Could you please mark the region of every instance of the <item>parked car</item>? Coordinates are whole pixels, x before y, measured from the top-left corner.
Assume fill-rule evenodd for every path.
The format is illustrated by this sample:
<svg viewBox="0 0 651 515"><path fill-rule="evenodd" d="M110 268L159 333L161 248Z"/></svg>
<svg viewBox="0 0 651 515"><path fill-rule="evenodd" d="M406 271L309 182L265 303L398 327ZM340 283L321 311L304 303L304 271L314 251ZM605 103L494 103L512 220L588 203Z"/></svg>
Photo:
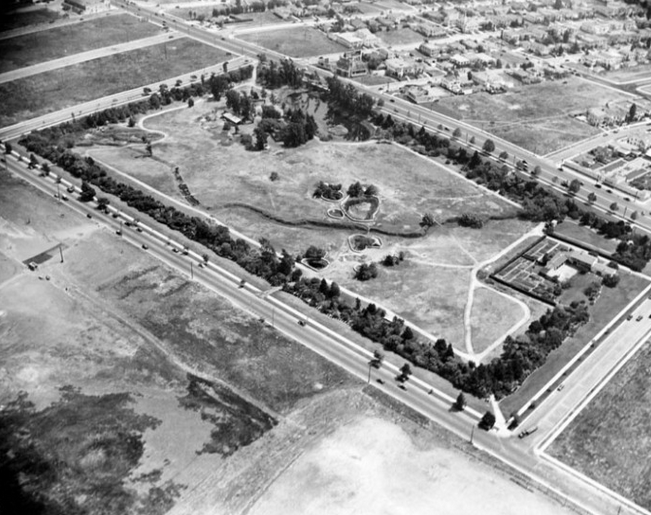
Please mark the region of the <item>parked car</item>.
<svg viewBox="0 0 651 515"><path fill-rule="evenodd" d="M521 439L526 437L538 430L538 428L539 427L535 426L534 427L524 430L517 436Z"/></svg>
<svg viewBox="0 0 651 515"><path fill-rule="evenodd" d="M147 250L149 248L147 244L142 244L142 249Z"/></svg>

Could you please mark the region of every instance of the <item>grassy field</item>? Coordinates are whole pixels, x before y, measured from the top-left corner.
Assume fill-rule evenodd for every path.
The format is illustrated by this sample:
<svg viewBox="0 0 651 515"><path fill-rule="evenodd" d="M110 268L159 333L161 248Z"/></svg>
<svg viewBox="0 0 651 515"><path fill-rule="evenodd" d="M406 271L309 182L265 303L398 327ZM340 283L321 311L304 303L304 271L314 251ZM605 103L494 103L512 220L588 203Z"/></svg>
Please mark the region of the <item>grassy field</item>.
<svg viewBox="0 0 651 515"><path fill-rule="evenodd" d="M300 440L295 422L284 423L281 419L340 389L359 385L333 364L269 329L224 300L168 270L139 249L116 237L113 233L0 171L0 368L5 371L0 378L0 404L9 404L23 391L34 408L22 401L2 413L0 447L10 445L17 458L2 470L15 479L43 463L53 472L34 479L44 502L64 502L95 513L99 502L107 515L126 513L137 504L142 515L157 515L167 511L187 485L200 483L207 475L217 474L226 499L234 495L240 474L266 460L277 466L284 451ZM43 244L64 243L65 263L56 258L43 263L35 274L17 263ZM36 451L31 453L15 440L28 429Z"/></svg>
<svg viewBox="0 0 651 515"><path fill-rule="evenodd" d="M416 32L409 28L400 28L398 29L393 29L389 31L380 31L376 33L376 36L380 38L387 46L391 46L412 45L424 42L424 37Z"/></svg>
<svg viewBox="0 0 651 515"><path fill-rule="evenodd" d="M595 305L590 308L590 321L577 330L574 336L568 339L557 349L550 353L544 366L534 372L514 394L502 400L500 406L506 415L516 411L528 401L535 394L582 348L618 313L640 293L648 285L647 281L631 274L621 273L621 279L619 285L613 289L604 287L600 296Z"/></svg>
<svg viewBox="0 0 651 515"><path fill-rule="evenodd" d="M567 219L556 226L554 231L556 233L597 248L609 253L614 253L618 244L618 240L605 238L590 228L579 224L572 220Z"/></svg>
<svg viewBox="0 0 651 515"><path fill-rule="evenodd" d="M522 307L514 301L486 288L477 288L474 293L474 301L470 319L473 350L477 353L482 352L502 336L524 317L525 313Z"/></svg>
<svg viewBox="0 0 651 515"><path fill-rule="evenodd" d="M561 461L647 509L651 509L651 494L648 485L651 480L651 468L648 460L644 458L651 453L651 440L648 436L649 407L651 403L651 377L648 372L651 365L651 346L647 343L610 381L602 391L591 401L550 446L547 452Z"/></svg>
<svg viewBox="0 0 651 515"><path fill-rule="evenodd" d="M468 96L448 97L433 105L432 109L444 112L538 154L545 154L599 133L597 129L567 116L572 112L584 111L591 107L604 107L607 98L611 101L630 98L623 94L611 91L606 92L604 87L575 78L569 78L566 85L560 81L549 82L518 88L499 95L492 95L482 92Z"/></svg>
<svg viewBox="0 0 651 515"><path fill-rule="evenodd" d="M182 199L171 172L177 165L192 194L218 219L254 238L267 237L278 250L284 249L293 254L304 252L311 244L324 248L332 264L323 274L361 295L370 296L411 321L463 348L463 310L467 300L470 270L476 263L487 259L521 235L531 225L512 219L490 223L482 230L462 229L453 224L432 228L427 237L409 238L379 234L385 244L381 249L355 254L349 248L347 239L354 231L347 227L322 225L329 221L325 210L333 205L312 198L313 188L319 180L343 184L344 190L354 181L376 184L380 191L381 204L376 226L380 231L417 232L422 214L429 211L442 221L470 210L488 215L515 215L514 208L454 174L439 168L432 162L398 147L373 144L312 143L297 149L284 149L272 143L269 152L253 153L222 137L221 122L210 122L204 117L215 108L215 103L198 103L192 111L184 109L148 118L144 123L146 128L167 133L168 138L154 146L155 160L141 158L142 150L137 145L132 148L99 147L89 149L91 155L178 199ZM381 278L365 284L352 280L353 268L363 260L380 261L386 254L402 252L408 256L406 262L394 269L382 269ZM481 320L495 319L512 303L501 296L491 308L477 307ZM402 170L402 180L396 184L394 170ZM277 182L269 179L272 170L279 175ZM192 151L200 143L204 151L200 153ZM484 310L496 309L492 315Z"/></svg>
<svg viewBox="0 0 651 515"><path fill-rule="evenodd" d="M305 27L303 28L285 29L278 31L268 31L238 36L242 39L260 46L295 58L310 57L326 54L341 53L346 51L346 47L333 41L320 31L312 28Z"/></svg>
<svg viewBox="0 0 651 515"><path fill-rule="evenodd" d="M8 126L23 120L46 114L73 105L186 73L224 60L227 56L224 52L189 39L179 39L170 44L157 45L122 53L51 71L0 85L0 95L4 100L0 107L0 126ZM109 82L105 77L112 77Z"/></svg>
<svg viewBox="0 0 651 515"><path fill-rule="evenodd" d="M160 33L160 28L127 14L120 14L90 20L75 24L58 27L8 39L0 40L0 73L75 54L154 35Z"/></svg>
<svg viewBox="0 0 651 515"><path fill-rule="evenodd" d="M38 24L49 23L61 18L60 14L47 8L23 9L17 11L9 12L3 9L0 16L0 32L2 32Z"/></svg>

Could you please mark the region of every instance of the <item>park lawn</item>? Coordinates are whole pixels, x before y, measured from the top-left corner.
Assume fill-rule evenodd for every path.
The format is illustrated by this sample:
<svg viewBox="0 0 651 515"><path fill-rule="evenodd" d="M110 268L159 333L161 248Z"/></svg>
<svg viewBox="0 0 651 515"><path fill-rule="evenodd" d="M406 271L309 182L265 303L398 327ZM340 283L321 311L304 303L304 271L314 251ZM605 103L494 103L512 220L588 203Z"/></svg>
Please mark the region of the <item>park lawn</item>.
<svg viewBox="0 0 651 515"><path fill-rule="evenodd" d="M492 95L482 92L471 95L444 98L432 106L432 110L439 110L445 114L453 114L456 119L465 120L482 129L538 154L543 154L559 149L597 133L597 129L570 118L569 114L573 112L582 112L591 107L605 107L606 102L628 99L627 95L609 90L599 85L575 78L568 78L565 85L560 81L550 81L530 86L519 87L499 95Z"/></svg>
<svg viewBox="0 0 651 515"><path fill-rule="evenodd" d="M614 253L620 240L606 238L600 235L594 230L569 219L565 220L554 228L554 233L558 234L599 249L610 254Z"/></svg>
<svg viewBox="0 0 651 515"><path fill-rule="evenodd" d="M39 74L0 85L0 97L4 99L0 107L0 126L8 126L23 120L39 116L81 103L173 77L214 64L226 58L226 54L222 51L184 37L173 42L134 50Z"/></svg>
<svg viewBox="0 0 651 515"><path fill-rule="evenodd" d="M388 46L393 46L410 45L424 42L424 37L416 32L409 28L400 28L398 29L394 29L387 31L379 31L375 34Z"/></svg>
<svg viewBox="0 0 651 515"><path fill-rule="evenodd" d="M50 60L69 56L79 53L139 39L160 33L160 28L128 14L120 14L93 19L78 23L54 28L8 39L0 40L0 73L6 72Z"/></svg>
<svg viewBox="0 0 651 515"><path fill-rule="evenodd" d="M242 35L238 37L245 41L256 44L260 46L295 58L310 57L329 54L346 52L346 47L330 39L320 31L316 29L308 27L298 27L296 28L262 32Z"/></svg>
<svg viewBox="0 0 651 515"><path fill-rule="evenodd" d="M11 12L2 12L0 18L0 32L3 32L28 26L54 22L62 16L60 14L47 8L30 9L32 8Z"/></svg>
<svg viewBox="0 0 651 515"><path fill-rule="evenodd" d="M285 149L270 141L271 148L264 152L250 152L224 135L218 116L221 104L202 100L192 109L181 109L149 117L143 122L145 128L166 133L169 137L153 146L154 158L143 158L142 148L91 147L88 152L98 161L112 165L131 176L182 200L172 173L176 165L190 191L215 218L254 239L268 238L277 250L285 249L292 255L304 252L311 244L325 249L332 264L322 272L324 276L350 288L360 295L368 295L436 335L445 337L455 345L463 345L463 309L466 303L470 267L490 258L531 228L531 224L517 219L517 209L498 197L478 188L475 184L423 157L396 145L379 145L373 142L354 144L315 141L296 149ZM379 187L381 204L376 226L379 231L421 233L419 223L424 212L431 212L443 225L432 227L426 237L405 238L380 232L372 233L383 240L383 248L359 254L350 251L347 238L359 230L340 224L327 216L326 210L337 205L312 198L314 187L320 180L342 184L344 190L356 180ZM379 279L363 285L352 279L354 266L366 259L380 260L389 253L396 254L402 251L407 255L405 262L393 269L384 269ZM507 219L489 222L480 230L462 228L446 220L469 211ZM396 170L401 170L401 182L395 180ZM240 132L249 131L251 126L243 125ZM270 180L271 171L278 175L277 180Z"/></svg>
<svg viewBox="0 0 651 515"><path fill-rule="evenodd" d="M648 281L630 273L620 272L621 279L619 285L615 288L602 288L602 293L594 306L590 307L590 319L588 323L579 328L573 337L569 338L557 349L550 353L545 364L528 377L521 387L513 394L503 399L500 404L503 413L510 414L518 410L525 404L575 355L593 338L599 333L604 326L639 294L642 290L648 286Z"/></svg>
<svg viewBox="0 0 651 515"><path fill-rule="evenodd" d="M645 458L651 455L651 440L648 435L651 400L651 375L647 372L651 366L651 345L647 342L617 373L604 388L576 417L547 450L549 454L589 477L647 509L651 509L651 492L648 487L651 477L651 462Z"/></svg>
<svg viewBox="0 0 651 515"><path fill-rule="evenodd" d="M371 86L391 83L396 82L392 77L381 75L365 75L359 76L352 79L362 84Z"/></svg>
<svg viewBox="0 0 651 515"><path fill-rule="evenodd" d="M523 308L513 300L485 287L477 287L474 292L474 300L470 318L471 328L471 340L474 353L481 353L496 341L503 337L512 327L523 319L525 315Z"/></svg>

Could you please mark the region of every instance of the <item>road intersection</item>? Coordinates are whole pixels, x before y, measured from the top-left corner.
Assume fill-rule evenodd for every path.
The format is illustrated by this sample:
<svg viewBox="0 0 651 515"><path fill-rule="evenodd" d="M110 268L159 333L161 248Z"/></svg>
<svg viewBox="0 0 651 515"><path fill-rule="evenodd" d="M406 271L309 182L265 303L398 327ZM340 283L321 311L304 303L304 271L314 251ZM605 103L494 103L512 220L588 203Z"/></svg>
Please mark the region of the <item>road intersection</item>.
<svg viewBox="0 0 651 515"><path fill-rule="evenodd" d="M212 262L206 263L199 254L191 251L186 255L171 249L183 250L183 246L145 223L137 223L143 232L123 229L124 221L134 222L133 218L111 208L117 217L101 213L92 204L84 204L74 200L67 203L69 207L92 218L114 232L122 228L122 235L115 237L142 248L164 263L230 300L243 309L273 325L276 329L337 364L359 378L386 392L464 439L470 439L474 446L498 458L547 492L590 513L648 513L638 507L622 502L621 498L559 467L545 457L545 449L549 444L549 440L576 411L586 397L597 388L623 355L629 354L634 347L644 343L651 333L651 302L643 301L636 309L644 316L642 321L624 323L613 329L611 333L565 382L565 388L548 397L528 418L526 425L539 425L539 431L527 439L512 438L508 431L490 432L475 431L476 422L481 414L475 411L454 412L451 408L453 399L417 378L418 373L408 382L406 390L400 389L395 380L398 370L388 363L377 370L369 368L370 353L320 323L318 315L314 315L305 326L297 324L307 316L283 302L280 295L268 294L247 282L242 288L241 278ZM457 128L472 136L495 141L497 148L494 155L505 149L514 160L526 159L531 169L539 165L542 170L541 181L555 187L552 178L572 176L569 172L560 172L556 163L531 153L462 122L427 110L395 98L384 111L433 130L451 134ZM139 88L54 113L0 130L0 139L7 140L40 128L55 125L71 118L141 99L143 90ZM236 53L254 56L263 50L248 43L229 40L177 22L174 28L193 37ZM6 168L49 195L58 191L53 177L38 177L38 171L29 170L24 161L17 161L14 156L6 156ZM596 206L605 212L617 196L587 185L579 192L586 197L591 192L597 194ZM642 218L635 223L645 230L651 230L651 220ZM247 65L243 57L231 62L229 69ZM368 91L376 99L391 100L385 93ZM163 22L165 17L159 14L138 12ZM114 2L132 11L139 8L119 2ZM178 77L186 83L193 73ZM222 68L220 63L214 67L215 71ZM62 181L63 186L69 186L70 182Z"/></svg>

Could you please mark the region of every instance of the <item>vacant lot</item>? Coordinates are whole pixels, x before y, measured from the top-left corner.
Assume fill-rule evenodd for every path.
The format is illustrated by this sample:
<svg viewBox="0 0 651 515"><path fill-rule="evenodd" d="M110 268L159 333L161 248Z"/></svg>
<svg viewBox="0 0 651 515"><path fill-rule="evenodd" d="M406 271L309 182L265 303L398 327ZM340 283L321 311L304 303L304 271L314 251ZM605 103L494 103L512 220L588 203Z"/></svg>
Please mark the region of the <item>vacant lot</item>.
<svg viewBox="0 0 651 515"><path fill-rule="evenodd" d="M222 121L210 121L205 116L215 107L215 103L198 103L193 110L183 109L149 118L144 123L146 128L168 134L167 138L154 146L154 159L142 159L142 145L129 148L91 148L91 155L176 198L182 198L172 177L176 165L193 195L220 220L254 238L267 237L278 250L284 249L293 254L304 252L311 244L324 248L332 265L323 274L363 296L374 299L409 320L463 348L463 313L468 297L470 269L478 263L487 260L530 228L530 224L513 219L490 222L482 230L462 229L445 220L469 211L494 216L515 216L517 210L497 197L484 192L455 174L441 169L431 161L393 145L324 143L314 142L298 149L284 149L273 144L268 152L247 152L239 143L223 138ZM378 233L385 245L380 249L358 254L349 249L347 237L360 230L345 226L328 217L325 212L334 204L311 198L314 187L320 181L342 184L344 190L355 181L376 185L380 192L380 207L375 227L378 231L421 234L419 223L424 213L429 212L444 225L432 227L426 236L407 238ZM353 268L364 260L380 261L385 255L405 252L407 260L397 268L382 268L379 279L364 284L353 280ZM480 320L495 319L512 304L510 300L500 296L491 308L497 311L493 316L477 306ZM270 181L271 171L278 173L278 180ZM396 182L396 170L400 170L401 182ZM204 151L194 152L198 143Z"/></svg>
<svg viewBox="0 0 651 515"><path fill-rule="evenodd" d="M614 253L620 240L605 238L589 227L583 226L572 220L567 219L555 227L554 233L595 248L607 253Z"/></svg>
<svg viewBox="0 0 651 515"><path fill-rule="evenodd" d="M590 321L578 329L574 336L568 339L548 356L545 365L530 375L520 388L512 395L502 400L500 405L504 413L511 413L518 410L522 406L535 394L582 348L609 322L648 285L648 281L643 279L636 275L620 272L621 279L619 285L615 288L602 288L602 292L594 306L590 307Z"/></svg>
<svg viewBox="0 0 651 515"><path fill-rule="evenodd" d="M267 328L222 299L166 269L151 257L51 198L32 189L0 171L0 404L8 404L24 391L27 397L2 414L0 445L9 445L17 458L2 468L19 498L24 495L16 480L38 467L52 465L51 473L35 479L43 501L83 507L94 514L98 501L106 514L121 513L140 503L145 515L155 515L168 510L185 485L196 485L209 474L217 474L229 498L233 481L247 466L257 470L255 458L240 463L240 454L263 439L266 444L255 452L258 460L270 453L278 467L279 452L298 439L296 425L281 418L342 386L357 385L339 368ZM57 257L41 264L37 272L30 272L18 261L57 242L65 244L64 264ZM31 434L35 452L21 444L25 430ZM148 319L147 328L139 324L140 317Z"/></svg>
<svg viewBox="0 0 651 515"><path fill-rule="evenodd" d="M60 14L47 8L25 8L10 12L4 11L0 12L0 32L8 31L10 30L28 26L52 22L60 18Z"/></svg>
<svg viewBox="0 0 651 515"><path fill-rule="evenodd" d="M288 29L276 31L269 31L239 36L243 40L256 44L263 47L295 58L310 57L326 54L340 53L346 51L346 47L331 40L321 31L307 27L302 28Z"/></svg>
<svg viewBox="0 0 651 515"><path fill-rule="evenodd" d="M424 41L424 37L416 32L409 28L401 28L399 29L394 29L387 31L380 31L376 33L376 36L380 38L387 46L394 47L399 47L403 45L413 45L421 43Z"/></svg>
<svg viewBox="0 0 651 515"><path fill-rule="evenodd" d="M251 510L251 515L301 515L307 513L326 513L334 515L354 513L385 513L422 515L432 513L433 498L437 513L515 515L522 512L522 506L526 506L526 512L541 515L570 513L561 506L524 489L480 463L442 445L432 434L410 424L408 432L381 418L368 415L359 417L322 440L299 459L273 483ZM459 496L460 484L463 491L462 502Z"/></svg>
<svg viewBox="0 0 651 515"><path fill-rule="evenodd" d="M586 111L589 107L605 107L606 98L611 101L631 98L609 90L606 95L606 88L575 78L569 78L566 85L559 81L543 83L514 89L504 94L492 95L482 92L468 96L448 97L433 105L431 109L438 110L439 104L444 112L538 154L543 154L563 148L568 145L598 133L597 129L569 117L569 113Z"/></svg>
<svg viewBox="0 0 651 515"><path fill-rule="evenodd" d="M58 27L8 39L0 40L0 73L75 54L154 35L160 32L160 28L127 14L107 16L75 24Z"/></svg>
<svg viewBox="0 0 651 515"><path fill-rule="evenodd" d="M651 346L647 343L610 381L606 387L591 401L554 442L547 452L567 464L647 509L651 509L651 495L648 485L651 480L651 465L645 457L651 453L651 441L648 437L649 409L651 402L651 377L648 372L651 365Z"/></svg>
<svg viewBox="0 0 651 515"><path fill-rule="evenodd" d="M4 100L0 106L0 126L7 126L31 118L59 110L66 107L186 73L224 60L226 56L224 52L189 39L179 39L172 42L139 49L110 56L59 69L11 82L0 84L0 95ZM105 77L112 77L109 82Z"/></svg>

